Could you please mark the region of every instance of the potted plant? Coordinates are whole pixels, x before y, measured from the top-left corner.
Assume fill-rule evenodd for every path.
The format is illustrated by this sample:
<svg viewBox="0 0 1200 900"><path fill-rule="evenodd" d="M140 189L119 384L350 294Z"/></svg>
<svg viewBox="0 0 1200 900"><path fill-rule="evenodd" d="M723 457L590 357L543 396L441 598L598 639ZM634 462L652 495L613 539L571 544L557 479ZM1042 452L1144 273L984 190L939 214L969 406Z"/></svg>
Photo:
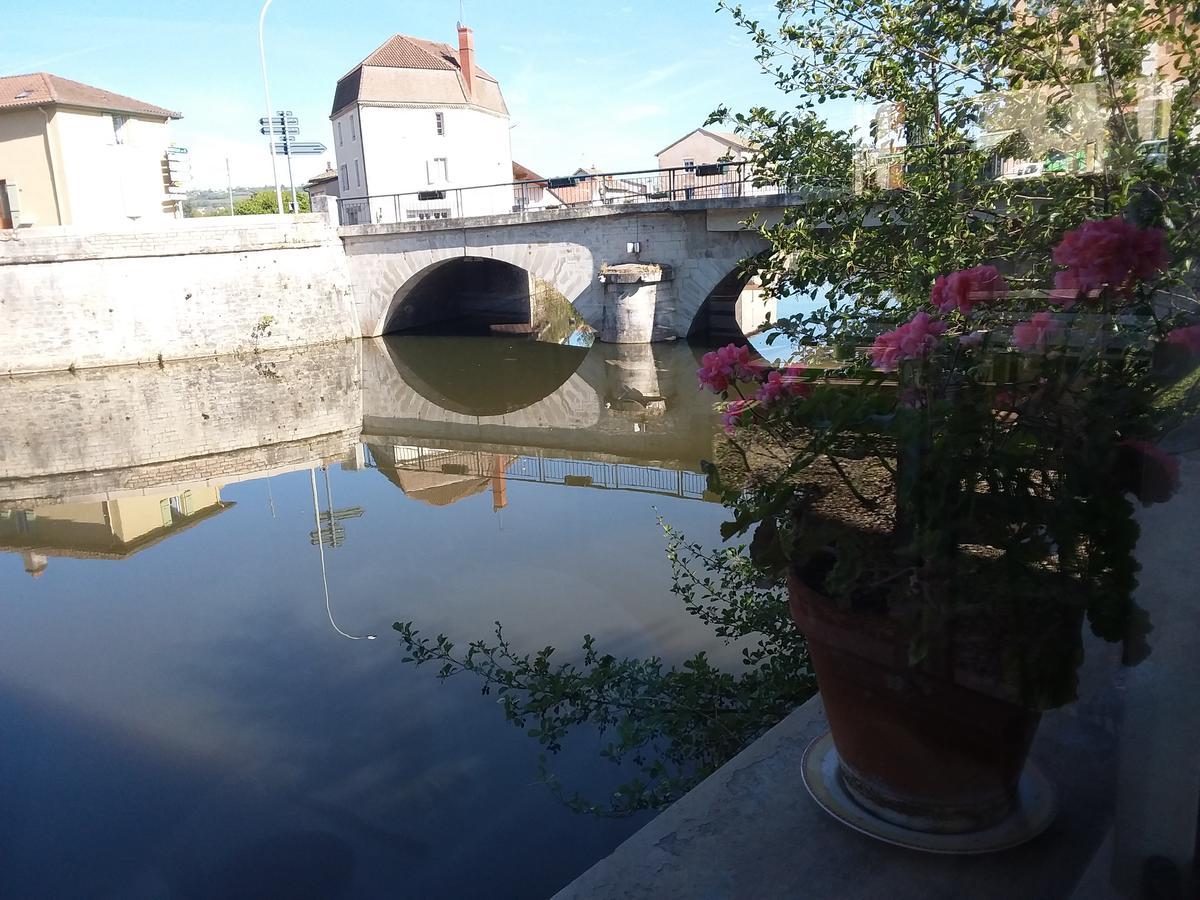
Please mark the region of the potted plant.
<svg viewBox="0 0 1200 900"><path fill-rule="evenodd" d="M750 550L758 566L787 580L792 618L806 637L837 751L842 785L855 802L883 820L916 831L959 834L994 827L1013 811L1022 769L1042 711L1074 699L1084 619L1101 638L1124 642L1127 662L1142 658L1147 624L1134 602L1136 526L1132 498L1146 503L1166 501L1178 483L1179 463L1154 445L1165 428L1192 405L1196 377L1165 403L1163 390L1193 372L1188 360L1200 351L1200 325L1179 314L1156 316L1152 286L1169 266L1162 233L1116 218L1088 221L1065 235L1055 250L1056 285L1037 298L1026 291L1014 298L997 268L981 265L935 278L927 307L875 340L870 362L832 383L814 370L767 368L734 344L703 357L700 383L724 397L723 418L743 473L738 483L710 465L710 484L735 511L725 537L756 527Z"/></svg>

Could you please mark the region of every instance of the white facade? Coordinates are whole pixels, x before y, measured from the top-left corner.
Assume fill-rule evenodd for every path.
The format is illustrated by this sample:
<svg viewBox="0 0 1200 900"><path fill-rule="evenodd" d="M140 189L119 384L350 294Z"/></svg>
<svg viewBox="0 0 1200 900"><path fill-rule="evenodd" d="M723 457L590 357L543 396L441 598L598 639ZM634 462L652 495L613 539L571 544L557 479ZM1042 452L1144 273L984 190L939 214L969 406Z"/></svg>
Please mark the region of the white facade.
<svg viewBox="0 0 1200 900"><path fill-rule="evenodd" d="M332 120L342 201L370 197L370 222L393 222L443 217L474 216L511 212L513 207L511 141L508 117L471 108L357 106ZM425 200L417 198L422 193L445 191L445 197ZM364 204L355 224L367 224ZM486 190L455 191L486 185L499 185Z"/></svg>
<svg viewBox="0 0 1200 900"><path fill-rule="evenodd" d="M471 31L460 26L458 48L400 35L393 36L339 82L331 118L343 223L350 224L384 223L507 213L514 209L510 121L497 81L475 64Z"/></svg>
<svg viewBox="0 0 1200 900"><path fill-rule="evenodd" d="M93 110L59 108L53 116L58 133L60 157L72 224L92 226L154 220L179 215L181 198L167 197L163 169L166 151L171 144L169 122Z"/></svg>

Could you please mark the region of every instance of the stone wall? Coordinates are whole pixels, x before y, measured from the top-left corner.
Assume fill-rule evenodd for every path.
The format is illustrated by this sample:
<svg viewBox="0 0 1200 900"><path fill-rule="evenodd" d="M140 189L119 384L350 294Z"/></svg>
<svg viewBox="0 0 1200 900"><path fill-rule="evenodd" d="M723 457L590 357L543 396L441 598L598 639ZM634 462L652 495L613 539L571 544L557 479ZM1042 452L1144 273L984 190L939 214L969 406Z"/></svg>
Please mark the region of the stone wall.
<svg viewBox="0 0 1200 900"><path fill-rule="evenodd" d="M301 349L201 360L0 378L0 505L91 496L214 479L225 481L250 473L287 467L344 454L358 438L362 419L360 351L358 341L329 343Z"/></svg>
<svg viewBox="0 0 1200 900"><path fill-rule="evenodd" d="M349 279L341 243L323 215L289 217L261 216L194 220L100 232L66 228L37 228L2 233L0 246L0 372L25 373L208 357L215 355L311 345L357 337Z"/></svg>

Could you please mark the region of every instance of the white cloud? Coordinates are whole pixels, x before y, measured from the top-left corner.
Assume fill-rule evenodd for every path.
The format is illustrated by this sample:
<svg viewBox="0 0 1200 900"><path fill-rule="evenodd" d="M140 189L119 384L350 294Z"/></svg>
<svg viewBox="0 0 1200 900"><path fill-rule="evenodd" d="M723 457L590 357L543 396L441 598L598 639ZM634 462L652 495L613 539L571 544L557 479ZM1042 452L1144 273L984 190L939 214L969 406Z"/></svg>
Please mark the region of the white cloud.
<svg viewBox="0 0 1200 900"><path fill-rule="evenodd" d="M664 115L667 111L665 107L657 103L634 103L619 107L612 115L614 121L624 124L630 124Z"/></svg>

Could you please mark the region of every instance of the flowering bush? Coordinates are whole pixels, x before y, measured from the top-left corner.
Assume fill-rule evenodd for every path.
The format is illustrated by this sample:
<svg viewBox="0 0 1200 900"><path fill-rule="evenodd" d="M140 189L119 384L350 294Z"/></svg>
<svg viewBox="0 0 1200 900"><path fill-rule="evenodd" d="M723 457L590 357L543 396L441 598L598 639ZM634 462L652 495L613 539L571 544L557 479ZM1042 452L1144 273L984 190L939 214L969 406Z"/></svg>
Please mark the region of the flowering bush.
<svg viewBox="0 0 1200 900"><path fill-rule="evenodd" d="M712 465L709 485L721 492L736 514L724 531L730 537L759 522L752 548L757 562L777 574L791 566L838 604L901 611L925 623L911 652L924 659L951 617L984 604L995 616L998 603L1019 603L1021 627L1036 631L1021 638L1024 701L1040 709L1070 700L1079 632L1077 617L1087 614L1097 634L1126 641L1131 659L1144 652L1136 638L1144 621L1134 604L1136 527L1131 501L1166 502L1180 484L1180 464L1155 443L1172 419L1195 407L1200 326L1155 302L1153 280L1168 267L1162 232L1117 219L1089 221L1065 234L1054 250L1055 288L1012 297L998 269L982 265L936 277L926 307L877 337L867 358L848 365L833 382L820 371L757 366L748 348L730 345L703 357L700 384L729 399L722 420L744 469L735 484ZM1158 344L1194 358L1185 372L1160 365ZM1087 302L1086 311L1072 314L1062 292L1067 287ZM1156 402L1172 380L1185 387L1170 405ZM1074 646L1063 650L1062 634L1074 633Z"/></svg>

